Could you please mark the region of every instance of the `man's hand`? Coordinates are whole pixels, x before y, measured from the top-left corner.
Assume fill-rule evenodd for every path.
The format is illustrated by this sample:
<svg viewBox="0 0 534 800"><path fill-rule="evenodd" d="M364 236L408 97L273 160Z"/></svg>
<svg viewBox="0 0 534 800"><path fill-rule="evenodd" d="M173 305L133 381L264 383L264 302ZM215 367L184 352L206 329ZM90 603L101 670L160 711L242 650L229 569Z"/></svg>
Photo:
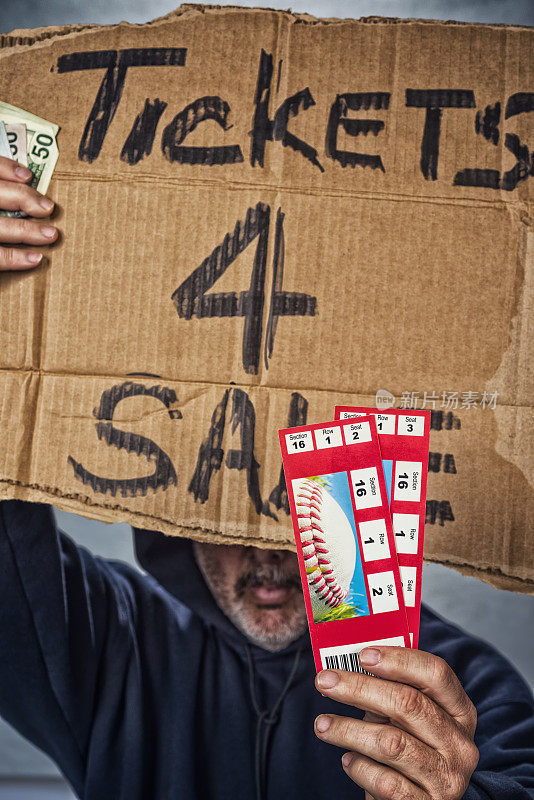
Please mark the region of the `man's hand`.
<svg viewBox="0 0 534 800"><path fill-rule="evenodd" d="M316 685L323 695L367 711L363 721L336 715L320 715L315 722L315 732L320 739L348 750L342 759L343 768L349 777L376 800L458 800L462 798L478 762L478 750L473 741L476 725L476 711L450 667L441 659L426 652L395 647L365 648L360 654L360 664L378 677L338 670L324 670L317 675Z"/></svg>
<svg viewBox="0 0 534 800"><path fill-rule="evenodd" d="M0 244L9 246L0 246L0 271L11 270L22 270L34 267L42 261L42 254L34 250L11 246L18 244L44 246L56 240L58 233L56 228L28 218L17 219L0 216ZM54 206L53 202L46 197L27 185L32 176L30 171L11 159L0 157L0 209L8 211L22 210L32 217L43 218L49 216Z"/></svg>

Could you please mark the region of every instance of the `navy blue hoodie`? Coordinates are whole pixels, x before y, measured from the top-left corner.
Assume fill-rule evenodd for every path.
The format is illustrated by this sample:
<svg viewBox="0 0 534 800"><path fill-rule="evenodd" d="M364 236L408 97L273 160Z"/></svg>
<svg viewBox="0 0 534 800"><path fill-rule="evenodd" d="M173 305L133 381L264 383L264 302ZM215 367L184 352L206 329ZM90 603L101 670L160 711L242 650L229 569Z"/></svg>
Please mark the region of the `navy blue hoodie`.
<svg viewBox="0 0 534 800"><path fill-rule="evenodd" d="M125 564L96 558L57 530L49 506L11 501L0 503L0 714L52 758L83 800L172 800L256 798L275 800L306 797L363 800L363 792L345 776L340 765L341 751L316 739L312 720L321 712L346 713L361 718L361 713L322 697L314 688L314 667L307 635L278 654L251 645L218 608L197 567L190 542L136 530L138 560L153 576L146 576ZM513 667L489 645L472 637L423 608L420 646L448 660L479 712L477 739L481 759L464 798L468 800L526 800L534 798L534 706L530 691Z"/></svg>

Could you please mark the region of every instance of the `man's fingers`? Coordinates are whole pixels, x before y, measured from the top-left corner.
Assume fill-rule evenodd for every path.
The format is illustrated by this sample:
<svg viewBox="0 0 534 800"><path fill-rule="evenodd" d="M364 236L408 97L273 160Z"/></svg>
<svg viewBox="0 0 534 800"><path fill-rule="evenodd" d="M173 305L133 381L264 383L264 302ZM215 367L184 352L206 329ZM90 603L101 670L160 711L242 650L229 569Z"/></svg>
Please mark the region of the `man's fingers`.
<svg viewBox="0 0 534 800"><path fill-rule="evenodd" d="M441 756L434 750L404 731L391 725L377 724L335 715L323 715L317 718L315 726L316 735L324 741L347 750L353 751L373 759L377 763L383 764L396 770L412 781L428 790L438 789L436 782L440 777L444 767Z"/></svg>
<svg viewBox="0 0 534 800"><path fill-rule="evenodd" d="M436 750L441 751L452 735L457 734L458 739L462 735L446 712L419 690L409 685L395 682L364 674L341 670L325 670L318 674L316 680L317 688L325 695L340 702L368 711L388 717L397 726L410 733ZM335 678L337 682L329 686Z"/></svg>
<svg viewBox="0 0 534 800"><path fill-rule="evenodd" d="M13 247L0 247L0 271L17 270L23 270L32 268L38 265L42 259L42 254L35 251L25 250Z"/></svg>
<svg viewBox="0 0 534 800"><path fill-rule="evenodd" d="M32 177L31 171L22 165L15 161L4 157L0 157L0 180L4 180L22 182L28 182Z"/></svg>
<svg viewBox="0 0 534 800"><path fill-rule="evenodd" d="M0 157L0 209L7 211L21 211L31 217L43 218L49 216L55 204L26 183L33 177L30 171L11 159ZM22 244L43 246L54 242L59 234L55 227L25 218L12 218L0 216L0 242L10 245ZM21 248L0 246L0 270L25 270L36 266L42 261L42 254Z"/></svg>
<svg viewBox="0 0 534 800"><path fill-rule="evenodd" d="M363 649L359 655L360 663L377 676L409 685L418 689L433 700L458 723L465 732L472 736L476 727L476 709L464 691L456 675L444 660L424 651L384 646Z"/></svg>
<svg viewBox="0 0 534 800"><path fill-rule="evenodd" d="M365 722L379 723L383 724L391 722L388 718L380 714L372 713L374 712L367 711L363 718Z"/></svg>
<svg viewBox="0 0 534 800"><path fill-rule="evenodd" d="M365 756L355 753L345 753L342 759L343 769L350 778L376 800L398 800L398 798L409 798L413 800L428 800L428 795L419 787L391 768L382 765Z"/></svg>
<svg viewBox="0 0 534 800"><path fill-rule="evenodd" d="M57 238L58 232L56 228L47 224L28 219L23 219L11 218L0 216L0 242L9 244L20 243L32 245L44 245L49 244Z"/></svg>
<svg viewBox="0 0 534 800"><path fill-rule="evenodd" d="M30 216L35 217L45 217L50 214L54 206L53 202L48 198L26 184L2 180L0 183L0 209L8 211L23 211Z"/></svg>

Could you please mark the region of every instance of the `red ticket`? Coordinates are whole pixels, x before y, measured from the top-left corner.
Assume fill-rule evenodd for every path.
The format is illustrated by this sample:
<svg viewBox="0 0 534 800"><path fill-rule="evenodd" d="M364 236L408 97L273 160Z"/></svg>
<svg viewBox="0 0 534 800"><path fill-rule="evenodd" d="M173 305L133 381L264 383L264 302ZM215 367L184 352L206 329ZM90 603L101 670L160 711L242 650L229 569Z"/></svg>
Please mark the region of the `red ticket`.
<svg viewBox="0 0 534 800"><path fill-rule="evenodd" d="M313 652L317 670L330 667L361 671L357 654L363 647L373 644L390 644L409 647L410 641L377 431L374 416L360 419L316 424L281 430L279 435Z"/></svg>
<svg viewBox="0 0 534 800"><path fill-rule="evenodd" d="M382 455L384 473L390 501L390 507L411 640L414 648L418 646L421 594L428 463L429 454L430 410L409 411L397 409L379 410L375 408L342 406L336 406L335 412L336 420L371 414L375 415Z"/></svg>

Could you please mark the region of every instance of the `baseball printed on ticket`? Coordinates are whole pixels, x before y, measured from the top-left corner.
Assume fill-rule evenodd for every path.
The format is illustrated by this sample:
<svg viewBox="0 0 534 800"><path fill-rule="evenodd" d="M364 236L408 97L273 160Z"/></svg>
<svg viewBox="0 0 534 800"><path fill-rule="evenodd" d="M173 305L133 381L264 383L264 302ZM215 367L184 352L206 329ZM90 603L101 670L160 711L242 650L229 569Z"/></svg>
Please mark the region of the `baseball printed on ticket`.
<svg viewBox="0 0 534 800"><path fill-rule="evenodd" d="M309 425L279 431L279 435L308 620L315 661L318 670L329 667L359 670L358 652L364 647L376 643L410 646L405 608L377 432L374 416L353 420Z"/></svg>

